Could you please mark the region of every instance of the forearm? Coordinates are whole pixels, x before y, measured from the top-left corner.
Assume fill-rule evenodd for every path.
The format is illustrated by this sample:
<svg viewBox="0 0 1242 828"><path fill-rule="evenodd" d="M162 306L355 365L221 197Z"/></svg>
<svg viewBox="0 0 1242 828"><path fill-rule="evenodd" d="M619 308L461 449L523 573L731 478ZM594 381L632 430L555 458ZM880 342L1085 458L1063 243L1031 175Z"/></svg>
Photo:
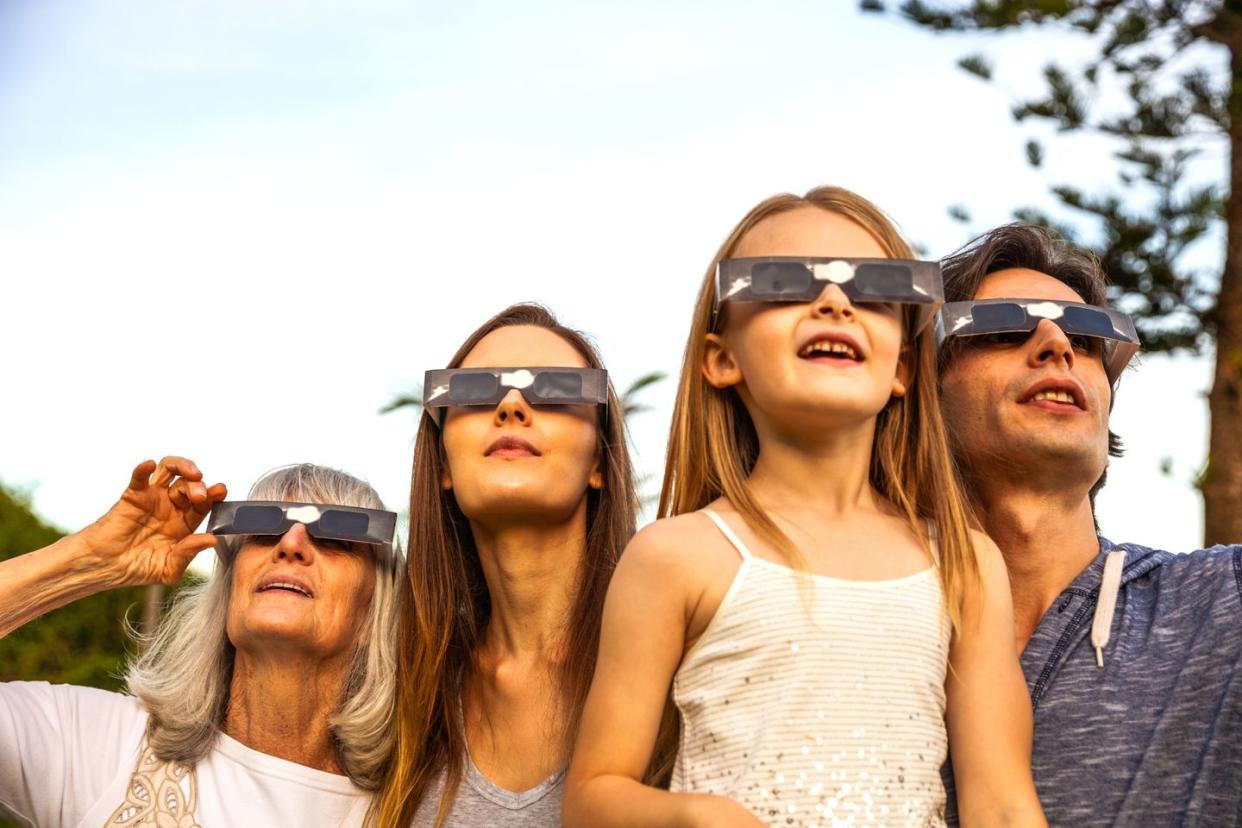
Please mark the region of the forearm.
<svg viewBox="0 0 1242 828"><path fill-rule="evenodd" d="M1047 828L1048 824L1039 804L1032 791L1029 797L1017 797L1004 804L996 803L989 807L982 807L960 811L959 821L962 828L991 828L995 826L1002 828Z"/></svg>
<svg viewBox="0 0 1242 828"><path fill-rule="evenodd" d="M617 774L602 774L571 788L566 797L563 819L564 828L627 828L634 826L657 828L686 828L700 824L693 818L697 801L708 797L696 794L674 793L645 785L629 777Z"/></svg>
<svg viewBox="0 0 1242 828"><path fill-rule="evenodd" d="M93 554L79 533L65 537L46 547L0 562L0 638L48 612L84 597L121 585L119 578L109 571Z"/></svg>

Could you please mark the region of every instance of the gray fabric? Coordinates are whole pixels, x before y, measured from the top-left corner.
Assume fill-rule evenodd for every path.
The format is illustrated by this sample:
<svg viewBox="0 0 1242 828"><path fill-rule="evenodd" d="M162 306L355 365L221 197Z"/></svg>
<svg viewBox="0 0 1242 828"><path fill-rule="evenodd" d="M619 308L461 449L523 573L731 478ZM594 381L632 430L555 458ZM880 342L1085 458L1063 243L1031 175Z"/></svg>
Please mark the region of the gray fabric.
<svg viewBox="0 0 1242 828"><path fill-rule="evenodd" d="M560 826L564 787L565 769L561 770L530 789L518 792L509 791L496 786L482 775L467 754L465 774L445 824L446 828L492 828L497 825L506 828L543 828ZM443 776L417 809L413 822L413 828L432 828L439 805Z"/></svg>
<svg viewBox="0 0 1242 828"><path fill-rule="evenodd" d="M1046 814L1052 826L1242 826L1242 546L1218 547L1179 556L1127 543L1122 583L1102 669L1097 668L1089 634L1106 555L1114 545L1102 538L1100 555L1066 589L1041 620L1020 659L1034 707L1033 777ZM955 802L950 794L949 822L957 825ZM952 794L951 772L946 764L946 785Z"/></svg>

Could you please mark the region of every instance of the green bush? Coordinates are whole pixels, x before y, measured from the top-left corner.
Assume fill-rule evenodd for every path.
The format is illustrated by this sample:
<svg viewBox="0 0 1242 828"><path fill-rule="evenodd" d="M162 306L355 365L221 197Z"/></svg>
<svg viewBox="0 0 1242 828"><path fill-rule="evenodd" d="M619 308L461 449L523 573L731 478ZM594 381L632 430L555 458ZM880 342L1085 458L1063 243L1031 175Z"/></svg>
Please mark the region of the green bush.
<svg viewBox="0 0 1242 828"><path fill-rule="evenodd" d="M121 688L120 676L130 643L125 631L125 619L128 612L136 623L141 613L142 588L128 588L105 592L70 604L31 622L0 640L0 681L25 680L44 680L55 683L70 683L114 690ZM0 486L0 560L14 557L54 542L65 534L40 520L32 511L27 497Z"/></svg>

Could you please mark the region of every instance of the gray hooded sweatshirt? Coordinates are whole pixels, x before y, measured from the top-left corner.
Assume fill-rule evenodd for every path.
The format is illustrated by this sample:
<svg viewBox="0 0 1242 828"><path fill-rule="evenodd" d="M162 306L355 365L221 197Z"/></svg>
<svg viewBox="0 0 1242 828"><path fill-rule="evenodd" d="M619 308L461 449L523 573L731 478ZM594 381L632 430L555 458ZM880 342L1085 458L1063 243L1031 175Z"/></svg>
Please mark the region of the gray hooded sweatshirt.
<svg viewBox="0 0 1242 828"><path fill-rule="evenodd" d="M1177 555L1132 544L1115 545L1101 537L1099 555L1060 595L1043 617L1020 658L1034 709L1033 776L1050 826L1100 826L1242 826L1242 546L1223 546ZM950 824L957 824L950 771L946 764ZM1104 579L1109 552L1123 553L1114 556L1111 579Z"/></svg>

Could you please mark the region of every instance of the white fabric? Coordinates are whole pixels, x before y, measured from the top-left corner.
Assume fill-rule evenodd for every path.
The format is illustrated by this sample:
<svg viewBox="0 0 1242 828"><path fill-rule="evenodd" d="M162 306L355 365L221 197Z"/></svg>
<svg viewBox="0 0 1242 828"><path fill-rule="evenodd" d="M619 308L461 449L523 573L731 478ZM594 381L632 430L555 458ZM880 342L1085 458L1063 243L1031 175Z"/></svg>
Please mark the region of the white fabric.
<svg viewBox="0 0 1242 828"><path fill-rule="evenodd" d="M38 828L95 828L149 825L213 828L227 826L360 826L369 803L368 795L343 776L324 772L258 752L220 733L210 755L188 770L151 760L138 769L144 755L147 714L135 698L90 688L34 682L0 683L0 805ZM156 815L154 811L171 807L183 809L181 813Z"/></svg>
<svg viewBox="0 0 1242 828"><path fill-rule="evenodd" d="M686 655L674 679L673 697L682 715L681 741L671 786L674 791L708 792L733 797L769 825L801 827L844 825L944 825L945 792L939 773L947 752L944 690L950 629L934 567L904 578L881 581L853 581L806 574L753 555L717 514L704 509L744 559L731 586L703 635Z"/></svg>

